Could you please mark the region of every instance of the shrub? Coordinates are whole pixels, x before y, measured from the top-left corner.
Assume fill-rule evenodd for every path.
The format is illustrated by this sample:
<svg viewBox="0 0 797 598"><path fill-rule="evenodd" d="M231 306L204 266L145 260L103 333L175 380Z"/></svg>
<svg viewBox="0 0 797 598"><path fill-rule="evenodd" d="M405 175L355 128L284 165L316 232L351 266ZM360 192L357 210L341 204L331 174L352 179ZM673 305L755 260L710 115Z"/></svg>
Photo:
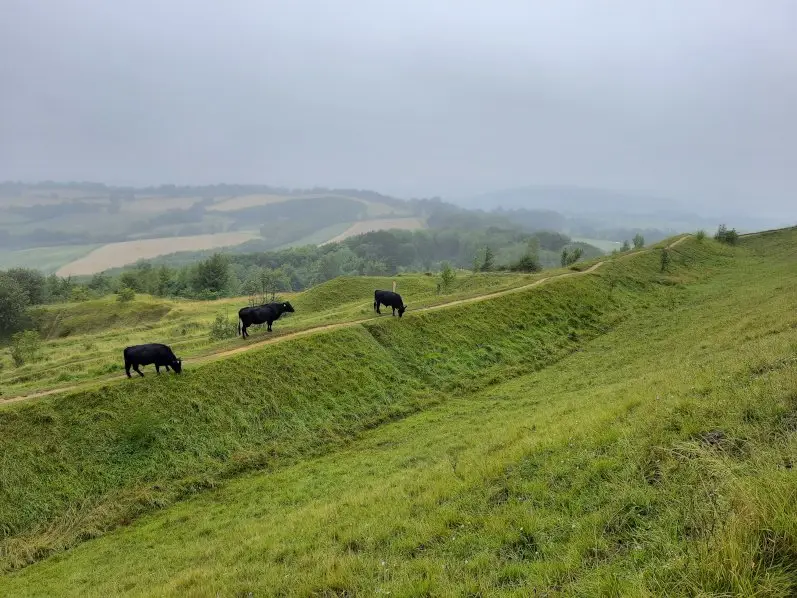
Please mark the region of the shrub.
<svg viewBox="0 0 797 598"><path fill-rule="evenodd" d="M723 224L718 227L717 232L714 237L717 241L731 245L735 245L738 241L738 234L736 230L732 229L728 230L726 226Z"/></svg>
<svg viewBox="0 0 797 598"><path fill-rule="evenodd" d="M702 241L706 238L706 234L705 230L701 229L696 232L696 237L697 241Z"/></svg>
<svg viewBox="0 0 797 598"><path fill-rule="evenodd" d="M534 255L526 254L517 261L509 266L510 271L525 272L540 272L543 268L539 261Z"/></svg>
<svg viewBox="0 0 797 598"><path fill-rule="evenodd" d="M237 322L229 320L224 314L218 314L211 326L209 335L212 340L222 340L234 337L237 335L238 329Z"/></svg>
<svg viewBox="0 0 797 598"><path fill-rule="evenodd" d="M561 266L566 267L571 265L578 261L581 257L583 253L583 249L581 247L577 247L570 250L566 248L562 250L561 259Z"/></svg>
<svg viewBox="0 0 797 598"><path fill-rule="evenodd" d="M88 288L84 286L76 286L72 288L70 295L70 300L73 302L81 302L88 301L91 297Z"/></svg>
<svg viewBox="0 0 797 598"><path fill-rule="evenodd" d="M127 302L131 301L135 299L135 292L132 288L128 287L123 287L118 290L117 296L117 301L122 302Z"/></svg>
<svg viewBox="0 0 797 598"><path fill-rule="evenodd" d="M668 248L663 248L661 254L660 260L661 272L665 272L670 262L670 256Z"/></svg>
<svg viewBox="0 0 797 598"><path fill-rule="evenodd" d="M36 362L40 359L41 341L39 333L33 330L27 330L25 331L16 333L12 337L10 353L13 361L16 367L20 367L26 363Z"/></svg>
<svg viewBox="0 0 797 598"><path fill-rule="evenodd" d="M623 244L620 250L621 252L625 252L630 250L630 246L628 241L626 240L624 240Z"/></svg>
<svg viewBox="0 0 797 598"><path fill-rule="evenodd" d="M453 283L456 275L454 270L451 266L449 262L443 262L440 277L440 282L441 286L444 291L448 290Z"/></svg>
<svg viewBox="0 0 797 598"><path fill-rule="evenodd" d="M634 248L637 249L644 247L645 243L644 238L641 234L637 233L632 240Z"/></svg>

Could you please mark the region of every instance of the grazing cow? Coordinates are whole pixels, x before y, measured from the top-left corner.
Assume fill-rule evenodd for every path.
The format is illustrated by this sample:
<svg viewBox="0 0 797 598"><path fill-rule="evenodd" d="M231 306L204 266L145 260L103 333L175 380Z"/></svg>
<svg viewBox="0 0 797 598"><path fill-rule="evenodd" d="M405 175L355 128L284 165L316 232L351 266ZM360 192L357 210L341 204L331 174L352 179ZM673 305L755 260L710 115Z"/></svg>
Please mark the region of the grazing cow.
<svg viewBox="0 0 797 598"><path fill-rule="evenodd" d="M267 323L267 331L272 332L272 323L278 319L283 313L295 311L289 302L280 302L251 307L246 307L239 310L239 321L238 332L244 339L248 337L247 328L254 324L260 324Z"/></svg>
<svg viewBox="0 0 797 598"><path fill-rule="evenodd" d="M130 372L131 366L142 378L144 375L139 368L142 365L147 365L154 364L156 368L156 372L159 376L161 366L165 367L168 372L170 368L177 374L181 374L181 360L176 357L170 347L163 344L152 343L140 345L131 346L124 349L124 357L126 374L128 378L132 378Z"/></svg>
<svg viewBox="0 0 797 598"><path fill-rule="evenodd" d="M374 296L374 310L381 315L380 304L392 308L392 315L395 316L397 309L398 311L400 319L407 307L403 302L402 297L398 294L391 291L376 290Z"/></svg>

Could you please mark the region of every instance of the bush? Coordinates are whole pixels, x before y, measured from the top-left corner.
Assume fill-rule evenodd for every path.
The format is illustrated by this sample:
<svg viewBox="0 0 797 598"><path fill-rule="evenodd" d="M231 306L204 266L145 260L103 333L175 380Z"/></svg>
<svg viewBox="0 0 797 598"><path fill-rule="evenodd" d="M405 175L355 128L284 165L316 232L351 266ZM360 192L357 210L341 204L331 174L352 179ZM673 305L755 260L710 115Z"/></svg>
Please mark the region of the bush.
<svg viewBox="0 0 797 598"><path fill-rule="evenodd" d="M668 248L663 248L661 253L660 262L661 272L665 272L670 262L670 256Z"/></svg>
<svg viewBox="0 0 797 598"><path fill-rule="evenodd" d="M443 290L447 291L453 283L456 275L454 270L449 262L443 262L440 277L440 283Z"/></svg>
<svg viewBox="0 0 797 598"><path fill-rule="evenodd" d="M526 254L520 258L517 262L510 264L509 268L511 271L522 272L540 272L543 268L539 261L534 255Z"/></svg>
<svg viewBox="0 0 797 598"><path fill-rule="evenodd" d="M566 248L562 250L561 259L561 266L566 267L571 265L578 261L581 257L583 253L583 249L581 247L577 247L569 250Z"/></svg>
<svg viewBox="0 0 797 598"><path fill-rule="evenodd" d="M70 295L70 300L73 302L82 302L87 301L91 299L91 295L87 287L83 286L76 286L72 288Z"/></svg>
<svg viewBox="0 0 797 598"><path fill-rule="evenodd" d="M132 288L128 287L121 287L117 293L117 301L122 302L127 302L131 301L135 299L135 292Z"/></svg>
<svg viewBox="0 0 797 598"><path fill-rule="evenodd" d="M723 224L718 227L717 232L714 237L717 241L727 244L732 245L737 245L739 235L735 229L728 230L726 226Z"/></svg>
<svg viewBox="0 0 797 598"><path fill-rule="evenodd" d="M38 361L40 357L41 345L40 335L37 331L29 330L17 333L12 336L11 347L11 356L16 367L20 367L26 363L30 363Z"/></svg>
<svg viewBox="0 0 797 598"><path fill-rule="evenodd" d="M236 321L232 321L222 314L218 314L211 326L209 335L211 340L222 340L235 337L238 332L238 325Z"/></svg>
<svg viewBox="0 0 797 598"><path fill-rule="evenodd" d="M626 240L625 240L620 250L621 252L625 252L630 250L630 246L628 241Z"/></svg>
<svg viewBox="0 0 797 598"><path fill-rule="evenodd" d="M702 241L706 238L706 234L705 230L701 229L696 232L696 237L697 241Z"/></svg>
<svg viewBox="0 0 797 598"><path fill-rule="evenodd" d="M637 233L632 240L634 248L637 249L644 247L645 242L644 238L641 234Z"/></svg>
<svg viewBox="0 0 797 598"><path fill-rule="evenodd" d="M28 325L28 318L27 309L29 303L27 293L15 280L10 277L0 273L0 338L6 338L10 335L24 328Z"/></svg>

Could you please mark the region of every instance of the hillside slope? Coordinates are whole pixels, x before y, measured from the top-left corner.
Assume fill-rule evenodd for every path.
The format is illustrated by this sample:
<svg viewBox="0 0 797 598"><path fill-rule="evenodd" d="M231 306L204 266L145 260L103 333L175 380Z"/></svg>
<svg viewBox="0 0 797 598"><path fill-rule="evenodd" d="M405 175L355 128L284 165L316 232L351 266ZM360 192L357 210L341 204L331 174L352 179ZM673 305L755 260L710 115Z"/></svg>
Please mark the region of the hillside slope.
<svg viewBox="0 0 797 598"><path fill-rule="evenodd" d="M797 282L794 278L795 232L746 238L738 249L690 240L674 249L668 272L661 273L658 251L613 261L592 274L477 303L317 335L238 356L186 376L34 403L0 412L3 495L0 499L6 566L39 560L51 551L102 533L140 513L205 488L218 487L69 552L0 578L0 591L12 595L314 595L455 595L499 593L526 597L532 588L548 595L791 594L797 587L792 561L797 543L794 472L797 381ZM249 467L260 471L220 485L220 481Z"/></svg>

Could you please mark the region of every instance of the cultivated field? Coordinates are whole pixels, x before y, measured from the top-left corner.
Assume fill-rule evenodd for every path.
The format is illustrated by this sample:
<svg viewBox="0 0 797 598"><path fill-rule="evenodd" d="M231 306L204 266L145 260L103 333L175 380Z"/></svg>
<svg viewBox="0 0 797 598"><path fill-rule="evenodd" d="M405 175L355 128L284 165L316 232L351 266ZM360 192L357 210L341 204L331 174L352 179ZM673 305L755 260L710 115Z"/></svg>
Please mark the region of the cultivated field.
<svg viewBox="0 0 797 598"><path fill-rule="evenodd" d="M69 245L67 246L43 247L12 251L0 250L0 269L7 269L17 267L21 267L37 269L47 274L53 273L65 265L84 256L99 246L95 245Z"/></svg>
<svg viewBox="0 0 797 598"><path fill-rule="evenodd" d="M222 200L213 205L208 207L208 211L230 212L252 207L280 203L302 199L318 199L322 201L331 197L347 199L361 203L367 207L366 216L372 218L393 214L401 215L407 213L403 210L381 203L354 197L306 194L307 195L286 196L267 194L238 196Z"/></svg>
<svg viewBox="0 0 797 598"><path fill-rule="evenodd" d="M257 237L257 233L239 232L230 232L202 235L149 239L106 244L92 251L86 255L59 268L56 273L63 277L74 275L87 275L134 263L139 260L182 251L194 251L234 246Z"/></svg>
<svg viewBox="0 0 797 598"><path fill-rule="evenodd" d="M349 237L379 230L401 229L406 230L416 230L425 228L424 220L417 218L394 218L392 219L376 219L357 222L351 225L348 229L323 243L321 244L333 243L342 241Z"/></svg>
<svg viewBox="0 0 797 598"><path fill-rule="evenodd" d="M0 579L0 594L18 596L381 596L791 596L797 592L797 473L793 465L797 457L797 282L794 272L797 230L744 238L737 248L691 238L671 247L666 261L661 247L609 258L588 271L478 301L327 329L187 368L185 373L114 383L61 396L17 402L0 410L0 560L7 572ZM357 298L332 319L356 319L376 281L357 278L334 281L306 294L308 305L333 306Z"/></svg>

